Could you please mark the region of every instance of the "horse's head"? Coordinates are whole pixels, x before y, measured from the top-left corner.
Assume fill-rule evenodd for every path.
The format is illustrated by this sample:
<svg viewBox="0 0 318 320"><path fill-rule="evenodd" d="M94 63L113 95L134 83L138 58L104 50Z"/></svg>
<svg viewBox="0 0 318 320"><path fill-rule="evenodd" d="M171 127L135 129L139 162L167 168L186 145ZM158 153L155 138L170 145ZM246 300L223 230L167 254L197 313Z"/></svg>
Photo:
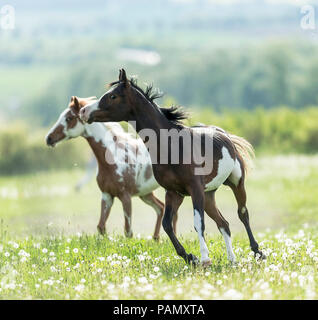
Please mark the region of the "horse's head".
<svg viewBox="0 0 318 320"><path fill-rule="evenodd" d="M113 122L126 121L130 120L131 116L134 106L134 100L133 89L129 80L127 79L125 70L121 68L119 75L119 80L111 84L111 89L106 92L101 98L93 103L89 104L80 110L80 116L82 120L89 123L96 122Z"/></svg>
<svg viewBox="0 0 318 320"><path fill-rule="evenodd" d="M60 115L55 125L51 128L46 137L46 141L47 145L54 147L57 143L61 141L66 140L77 137L81 135L85 132L85 126L83 122L79 116L80 109L89 103L92 102L95 97L87 98L80 98L73 96L70 101L69 105Z"/></svg>

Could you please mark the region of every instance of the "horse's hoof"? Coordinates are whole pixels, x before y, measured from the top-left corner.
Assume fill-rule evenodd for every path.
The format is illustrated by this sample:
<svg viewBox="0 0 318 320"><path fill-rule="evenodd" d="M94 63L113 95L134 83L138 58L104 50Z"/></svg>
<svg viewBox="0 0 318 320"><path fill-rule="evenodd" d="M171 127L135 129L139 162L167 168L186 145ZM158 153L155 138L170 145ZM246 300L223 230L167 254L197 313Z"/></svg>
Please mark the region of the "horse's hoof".
<svg viewBox="0 0 318 320"><path fill-rule="evenodd" d="M160 236L153 236L153 239L158 242L160 238Z"/></svg>
<svg viewBox="0 0 318 320"><path fill-rule="evenodd" d="M208 260L201 262L202 267L205 268L210 267L208 266L212 265L212 262L209 258Z"/></svg>
<svg viewBox="0 0 318 320"><path fill-rule="evenodd" d="M259 251L254 254L254 255L256 259L265 260L266 260L267 257L266 256L262 251Z"/></svg>
<svg viewBox="0 0 318 320"><path fill-rule="evenodd" d="M188 263L193 266L195 267L199 265L200 263L199 259L194 255L190 253L188 256Z"/></svg>
<svg viewBox="0 0 318 320"><path fill-rule="evenodd" d="M133 236L133 232L129 232L131 233L125 233L125 236L128 238L132 238Z"/></svg>

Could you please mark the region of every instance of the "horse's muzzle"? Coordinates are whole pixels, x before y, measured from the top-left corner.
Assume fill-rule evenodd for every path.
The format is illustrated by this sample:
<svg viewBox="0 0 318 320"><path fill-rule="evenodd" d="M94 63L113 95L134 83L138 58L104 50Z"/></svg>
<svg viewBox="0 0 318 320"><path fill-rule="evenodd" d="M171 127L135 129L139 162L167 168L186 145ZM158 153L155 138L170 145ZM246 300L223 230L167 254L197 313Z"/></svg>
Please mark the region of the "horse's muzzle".
<svg viewBox="0 0 318 320"><path fill-rule="evenodd" d="M80 119L85 122L87 122L91 119L88 118L90 118L90 114L89 110L85 107L81 109L79 113Z"/></svg>
<svg viewBox="0 0 318 320"><path fill-rule="evenodd" d="M52 137L50 136L52 135L50 135L46 137L46 144L51 147L54 147L56 143Z"/></svg>

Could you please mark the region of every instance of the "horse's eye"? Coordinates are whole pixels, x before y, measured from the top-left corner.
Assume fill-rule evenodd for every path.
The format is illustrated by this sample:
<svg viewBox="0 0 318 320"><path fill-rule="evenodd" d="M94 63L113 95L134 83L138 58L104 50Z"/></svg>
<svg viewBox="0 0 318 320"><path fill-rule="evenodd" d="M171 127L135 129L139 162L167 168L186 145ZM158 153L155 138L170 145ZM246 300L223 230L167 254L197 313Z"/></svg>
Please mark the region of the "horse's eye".
<svg viewBox="0 0 318 320"><path fill-rule="evenodd" d="M116 96L115 95L111 95L110 97L112 100L116 99Z"/></svg>
<svg viewBox="0 0 318 320"><path fill-rule="evenodd" d="M67 117L66 120L66 122L69 122L73 119L71 117Z"/></svg>

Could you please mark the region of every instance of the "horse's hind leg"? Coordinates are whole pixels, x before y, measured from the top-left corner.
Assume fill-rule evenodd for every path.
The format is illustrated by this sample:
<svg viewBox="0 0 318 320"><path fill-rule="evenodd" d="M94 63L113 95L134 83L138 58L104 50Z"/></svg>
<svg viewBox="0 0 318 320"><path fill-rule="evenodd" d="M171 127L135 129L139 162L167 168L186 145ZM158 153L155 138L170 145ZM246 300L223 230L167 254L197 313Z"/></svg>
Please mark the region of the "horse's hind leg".
<svg viewBox="0 0 318 320"><path fill-rule="evenodd" d="M208 266L212 263L209 257L209 252L206 243L204 235L205 229L204 217L205 195L204 191L202 186L197 184L192 187L189 193L190 193L192 200L194 212L194 227L198 235L199 240L200 244L201 260L201 264L204 266Z"/></svg>
<svg viewBox="0 0 318 320"><path fill-rule="evenodd" d="M176 213L174 214L172 223L173 225L173 230L175 234L177 234L177 230L176 226L178 218L178 212L174 212Z"/></svg>
<svg viewBox="0 0 318 320"><path fill-rule="evenodd" d="M247 198L246 193L244 182L244 172L238 180L233 174L232 174L226 182L225 184L229 186L232 190L235 196L238 206L238 215L240 219L244 225L248 235L250 243L250 247L255 254L259 254L263 259L267 257L259 250L259 246L255 239L250 226L249 219L249 214L246 205Z"/></svg>
<svg viewBox="0 0 318 320"><path fill-rule="evenodd" d="M131 226L131 216L132 208L131 201L131 197L129 194L125 194L119 197L122 203L124 213L125 223L125 236L128 237L132 237L133 235L132 229Z"/></svg>
<svg viewBox="0 0 318 320"><path fill-rule="evenodd" d="M159 233L160 233L160 229L163 217L164 209L164 205L159 199L155 197L153 193L149 193L149 194L142 196L140 196L140 199L152 207L155 211L157 215L157 219L154 232L153 238L156 240L158 240L160 236Z"/></svg>
<svg viewBox="0 0 318 320"><path fill-rule="evenodd" d="M231 239L231 235L229 227L229 224L222 215L218 209L216 205L215 198L215 191L210 191L205 194L205 210L209 217L213 219L217 225L218 228L224 238L224 239L226 246L227 253L228 259L231 263L234 263L236 259L233 251Z"/></svg>

